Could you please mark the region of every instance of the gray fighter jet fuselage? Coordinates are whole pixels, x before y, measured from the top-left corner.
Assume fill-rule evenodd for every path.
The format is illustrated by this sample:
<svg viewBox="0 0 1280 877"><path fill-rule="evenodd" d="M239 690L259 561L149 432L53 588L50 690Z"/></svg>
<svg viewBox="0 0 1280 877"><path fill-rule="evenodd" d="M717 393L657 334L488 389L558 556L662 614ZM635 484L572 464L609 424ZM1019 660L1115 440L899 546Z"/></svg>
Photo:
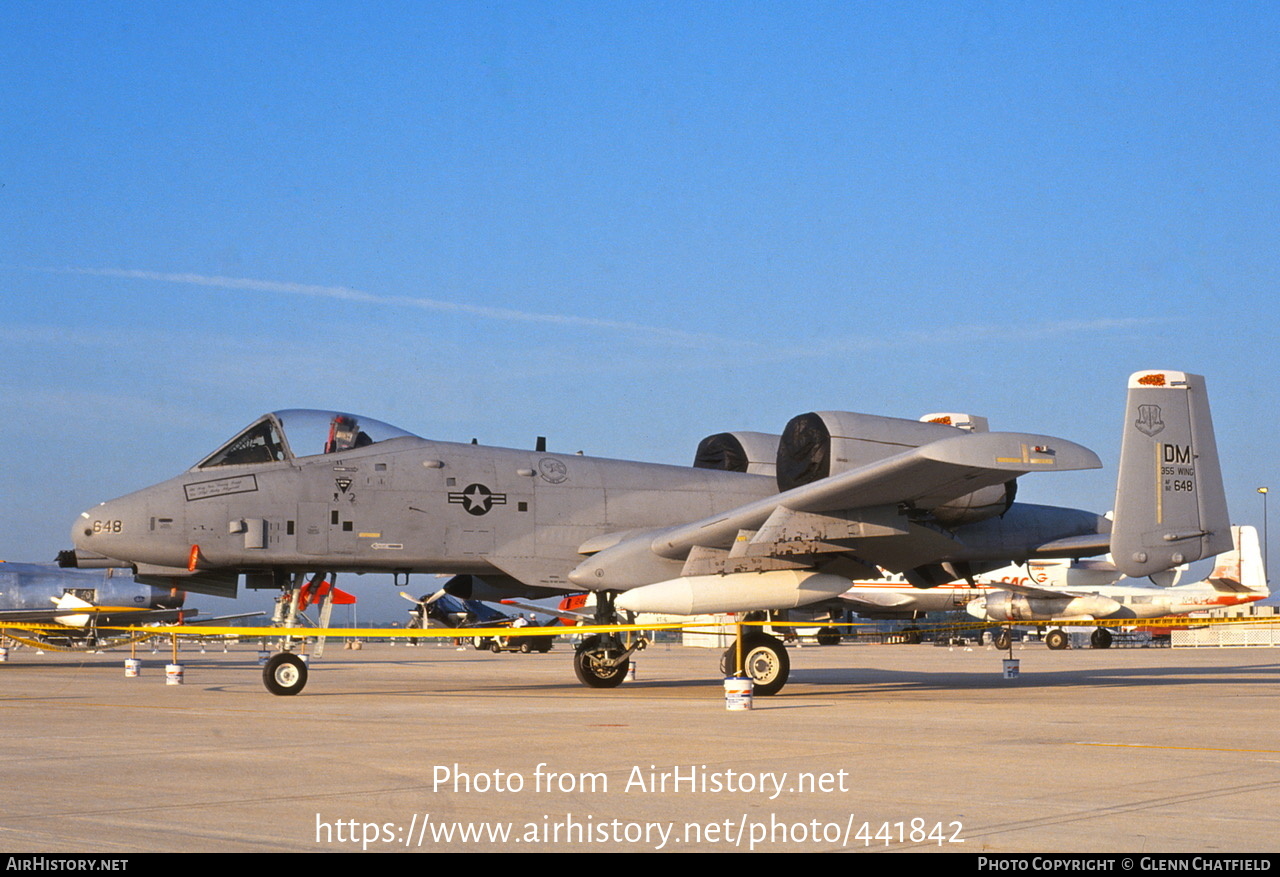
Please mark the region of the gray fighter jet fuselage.
<svg viewBox="0 0 1280 877"><path fill-rule="evenodd" d="M244 463L244 453L219 451L181 476L98 506L82 515L71 533L82 558L91 564L95 556L128 560L145 580L184 581L190 589L234 595L236 575L258 576L307 571L413 573L472 575L502 594L535 595L572 590L625 590L681 576L689 558L655 553L608 575L574 574L587 558L645 532L658 542L674 523L699 522L756 504L768 507L766 518L778 504L779 486L774 478L743 473L432 441L405 434L368 419L328 412L285 411L265 415L230 444L258 432L267 437L252 452L262 460ZM892 541L904 543L879 549L907 562L894 564L899 571L946 563L1002 563L1010 557L1036 556L1053 539L1109 533L1110 521L1087 511L1014 503L999 517L986 517L945 534L937 524L887 504L875 510L876 516L899 520ZM317 419L357 422L363 435L389 435L364 445L299 456L278 436L288 435L293 419ZM715 571L763 571L778 564L746 560ZM850 552L843 552L823 566L858 564Z"/></svg>
<svg viewBox="0 0 1280 877"><path fill-rule="evenodd" d="M588 590L599 592L597 619L612 622L622 610L685 613L786 609L842 594L852 580L890 569L924 588L1029 558L1090 556L1110 549L1112 522L1094 512L1015 503L1016 478L1027 473L1098 468L1097 455L1073 442L1044 435L990 432L980 417L937 415L919 421L844 412L815 412L792 419L780 437L747 432L708 437L689 467L430 441L373 420L336 412L282 411L263 416L185 474L85 511L72 528L74 565L130 564L142 581L233 596L241 574L249 587L287 586L309 571L453 574L458 596L486 599ZM1142 496L1130 502L1117 493L1117 521L1126 521L1120 568L1140 576L1231 547L1202 378L1153 372L1131 378L1125 453ZM583 644L574 667L587 685L611 686L622 680L630 651L608 633ZM1162 489L1157 461L1162 453L1179 465ZM772 664L785 681L785 661Z"/></svg>

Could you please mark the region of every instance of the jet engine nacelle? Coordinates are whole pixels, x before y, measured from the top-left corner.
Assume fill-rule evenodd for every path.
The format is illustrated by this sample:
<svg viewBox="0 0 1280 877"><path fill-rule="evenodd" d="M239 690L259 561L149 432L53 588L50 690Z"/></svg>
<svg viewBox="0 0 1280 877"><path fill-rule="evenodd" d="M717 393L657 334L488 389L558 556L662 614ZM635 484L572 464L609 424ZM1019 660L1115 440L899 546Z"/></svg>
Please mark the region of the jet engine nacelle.
<svg viewBox="0 0 1280 877"><path fill-rule="evenodd" d="M1082 617L1097 618L1106 618L1121 610L1121 604L1110 598L1099 595L1049 597L1031 596L1016 593L1000 592L973 601L966 607L969 614L984 620L1018 622Z"/></svg>
<svg viewBox="0 0 1280 877"><path fill-rule="evenodd" d="M960 414L927 415L924 422L857 413L828 411L803 414L793 418L787 425L778 444L776 474L779 490L784 491L846 471L868 465L911 449L966 433L989 431L985 418ZM936 523L951 528L1003 514L1013 504L1017 482L1011 480L1003 484L994 485L925 509Z"/></svg>
<svg viewBox="0 0 1280 877"><path fill-rule="evenodd" d="M720 433L708 436L700 442L695 453L694 468L730 471L770 476L774 475L780 436L756 432L741 431Z"/></svg>

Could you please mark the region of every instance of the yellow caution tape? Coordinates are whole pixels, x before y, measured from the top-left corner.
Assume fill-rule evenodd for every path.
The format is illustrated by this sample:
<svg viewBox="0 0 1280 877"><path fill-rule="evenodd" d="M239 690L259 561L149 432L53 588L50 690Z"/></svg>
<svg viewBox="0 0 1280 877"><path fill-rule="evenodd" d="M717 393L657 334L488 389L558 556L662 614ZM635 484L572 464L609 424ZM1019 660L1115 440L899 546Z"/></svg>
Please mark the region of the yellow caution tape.
<svg viewBox="0 0 1280 877"><path fill-rule="evenodd" d="M644 624L629 624L534 627L411 628L231 626L193 625L129 626L98 626L98 632L132 633L143 638L157 635L267 637L287 636L297 638L338 637L471 639L477 637L571 636L580 634L637 632L667 630L703 630L716 633L737 626L808 628L821 627L841 628L872 627L871 623L842 623L751 621L747 622L725 621L717 622L691 621ZM870 631L860 634L850 633L845 635L894 635L906 632L937 633L1008 627L1066 627L1071 626L1139 629L1157 627L1196 627L1214 624L1280 624L1280 617L1193 618L1178 616L1147 619L1122 619L1095 621L1036 621L945 623L918 622L914 631ZM53 624L11 624L4 627L15 629L68 631L65 626Z"/></svg>

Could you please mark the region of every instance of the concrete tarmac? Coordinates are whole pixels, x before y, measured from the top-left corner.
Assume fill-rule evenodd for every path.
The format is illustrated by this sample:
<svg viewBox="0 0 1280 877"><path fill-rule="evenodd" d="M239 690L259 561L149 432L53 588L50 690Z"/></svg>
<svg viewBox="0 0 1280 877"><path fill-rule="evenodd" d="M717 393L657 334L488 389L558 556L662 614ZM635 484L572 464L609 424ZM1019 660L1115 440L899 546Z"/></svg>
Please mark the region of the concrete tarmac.
<svg viewBox="0 0 1280 877"><path fill-rule="evenodd" d="M282 851L632 851L673 850L1053 852L1276 852L1274 807L1280 795L1280 654L1275 649L1050 651L1041 646L1015 647L1021 678L1003 679L1000 651L922 645L810 647L792 651L792 679L780 696L757 699L753 712L727 713L714 651L659 645L639 654L636 681L608 691L584 689L573 677L567 644L544 655L490 655L440 642L414 647L377 643L352 652L331 641L300 696L272 697L262 687L254 646L183 647L184 686L164 685L167 651L145 651L142 677L123 678L124 650L97 655L15 652L0 668L1 849L11 852Z"/></svg>

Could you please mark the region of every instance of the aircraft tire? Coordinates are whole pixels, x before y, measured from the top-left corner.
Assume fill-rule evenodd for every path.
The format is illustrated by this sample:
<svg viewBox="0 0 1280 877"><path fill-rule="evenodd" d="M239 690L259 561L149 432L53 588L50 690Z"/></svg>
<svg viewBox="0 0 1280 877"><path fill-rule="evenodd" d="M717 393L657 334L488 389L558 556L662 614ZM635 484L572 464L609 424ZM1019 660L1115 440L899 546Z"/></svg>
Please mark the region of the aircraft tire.
<svg viewBox="0 0 1280 877"><path fill-rule="evenodd" d="M909 626L904 628L902 632L905 636L904 643L909 644L917 645L922 643L922 635L918 627Z"/></svg>
<svg viewBox="0 0 1280 877"><path fill-rule="evenodd" d="M267 690L275 696L292 696L302 691L306 684L308 676L307 665L296 655L286 652L280 652L269 658L263 668L263 682Z"/></svg>
<svg viewBox="0 0 1280 877"><path fill-rule="evenodd" d="M1113 638L1111 632L1103 628L1098 628L1090 635L1090 643L1092 648L1099 649L1104 649L1109 648L1112 644Z"/></svg>
<svg viewBox="0 0 1280 877"><path fill-rule="evenodd" d="M606 667L598 665L593 659L593 654L602 651L602 637L592 636L584 640L575 650L574 663L575 675L582 684L594 688L614 688L621 684L625 678L629 669L630 661L625 661L616 667Z"/></svg>
<svg viewBox="0 0 1280 877"><path fill-rule="evenodd" d="M841 634L838 628L832 627L824 627L819 630L816 637L818 645L823 646L832 646L839 645L841 641Z"/></svg>
<svg viewBox="0 0 1280 877"><path fill-rule="evenodd" d="M746 674L753 681L753 694L761 696L771 696L779 692L785 685L789 677L790 664L787 649L781 641L771 635L760 633L752 633L745 636L743 661ZM720 665L723 676L732 676L736 659L736 645L723 652Z"/></svg>
<svg viewBox="0 0 1280 877"><path fill-rule="evenodd" d="M1066 650L1069 646L1069 639L1067 634L1061 630L1052 630L1047 633L1045 637L1046 646L1051 650Z"/></svg>
<svg viewBox="0 0 1280 877"><path fill-rule="evenodd" d="M992 635L992 643L996 649L1002 651L1007 650L1011 647L1012 641L1011 634L1006 630L995 630Z"/></svg>

